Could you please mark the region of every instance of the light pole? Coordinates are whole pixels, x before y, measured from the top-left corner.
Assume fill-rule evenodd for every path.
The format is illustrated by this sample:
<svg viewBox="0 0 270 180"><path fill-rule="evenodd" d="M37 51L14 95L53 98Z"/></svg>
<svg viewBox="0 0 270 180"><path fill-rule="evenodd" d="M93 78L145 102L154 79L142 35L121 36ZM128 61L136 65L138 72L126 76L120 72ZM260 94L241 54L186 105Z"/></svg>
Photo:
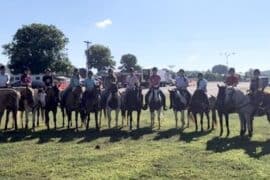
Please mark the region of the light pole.
<svg viewBox="0 0 270 180"><path fill-rule="evenodd" d="M223 52L225 53L220 53L221 56L225 56L226 60L226 65L228 69L229 67L229 57L232 56L236 55L236 53L234 52Z"/></svg>

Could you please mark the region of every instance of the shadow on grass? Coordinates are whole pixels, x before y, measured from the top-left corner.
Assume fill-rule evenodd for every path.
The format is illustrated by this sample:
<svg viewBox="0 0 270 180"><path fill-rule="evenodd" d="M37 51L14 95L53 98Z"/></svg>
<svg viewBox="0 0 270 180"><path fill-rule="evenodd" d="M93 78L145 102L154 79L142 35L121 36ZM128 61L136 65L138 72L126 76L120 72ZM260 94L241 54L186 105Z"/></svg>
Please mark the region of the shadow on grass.
<svg viewBox="0 0 270 180"><path fill-rule="evenodd" d="M237 137L228 138L224 138L216 137L208 141L207 144L206 150L220 153L232 150L236 150L240 149L244 150L246 154L253 158L259 158L265 155L266 155L270 154L270 140L264 141L265 142L259 141L250 141L250 139L246 137L242 138L237 136ZM256 149L260 150L258 151L260 152L256 152Z"/></svg>
<svg viewBox="0 0 270 180"><path fill-rule="evenodd" d="M201 132L202 131L196 132L197 131L189 132L184 132L184 131L180 133L179 141L180 140L181 141L183 141L187 143L192 143L190 142L194 141L198 140L196 139L200 137L209 135L212 131L213 130L209 130L205 131Z"/></svg>
<svg viewBox="0 0 270 180"><path fill-rule="evenodd" d="M75 129L71 129L45 130L41 130L33 132L30 130L22 130L14 131L0 132L0 143L8 143L24 141L37 139L39 141L36 143L41 144L47 143L55 139L59 139L58 142L63 143L70 142L79 139L83 139L77 143L89 142L101 138L108 137L110 142L117 142L123 139L131 138L133 140L138 140L145 135L154 133L154 132L151 128L145 127L146 128L141 128L136 130L130 131L123 130L119 128L106 129L99 131L95 129L84 130L76 132Z"/></svg>
<svg viewBox="0 0 270 180"><path fill-rule="evenodd" d="M180 135L180 133L182 133L184 129L172 128L165 131L162 131L158 132L156 138L155 136L154 140L158 140L156 141L163 139L168 139L174 137L172 136Z"/></svg>

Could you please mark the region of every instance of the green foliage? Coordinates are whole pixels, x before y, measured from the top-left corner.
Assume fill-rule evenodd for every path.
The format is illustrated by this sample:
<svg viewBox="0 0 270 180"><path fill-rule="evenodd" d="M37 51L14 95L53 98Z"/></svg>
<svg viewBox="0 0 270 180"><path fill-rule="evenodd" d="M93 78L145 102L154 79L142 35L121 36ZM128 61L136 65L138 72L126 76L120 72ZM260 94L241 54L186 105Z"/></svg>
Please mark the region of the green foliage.
<svg viewBox="0 0 270 180"><path fill-rule="evenodd" d="M212 69L212 73L221 74L227 74L228 69L226 65L220 65L222 64L218 65L215 65Z"/></svg>
<svg viewBox="0 0 270 180"><path fill-rule="evenodd" d="M107 47L106 47L103 45L95 44L97 45L93 45L88 49L87 49L85 53L86 53L88 69L95 68L99 71L104 70L111 67L114 67L116 63L115 62L112 58L110 49Z"/></svg>
<svg viewBox="0 0 270 180"><path fill-rule="evenodd" d="M128 72L131 67L133 67L136 71L137 69L137 71L142 69L141 66L140 67L137 63L137 57L135 55L131 54L126 54L122 56L120 62L121 66L118 68L122 71L120 72Z"/></svg>
<svg viewBox="0 0 270 180"><path fill-rule="evenodd" d="M43 72L45 68L51 67L53 63L60 64L55 61L60 61L66 58L66 54L64 52L65 47L68 42L68 38L66 38L62 31L61 31L52 25L36 24L32 24L28 25L25 25L17 31L13 38L12 42L3 46L4 52L10 59L10 61L8 65L12 73L21 73L24 66L30 67L31 71L35 74ZM69 62L65 64L70 64Z"/></svg>
<svg viewBox="0 0 270 180"><path fill-rule="evenodd" d="M65 58L61 60L57 60L53 62L54 63L50 65L51 68L53 72L58 72L56 73L60 75L71 76L73 71L74 67L67 58Z"/></svg>

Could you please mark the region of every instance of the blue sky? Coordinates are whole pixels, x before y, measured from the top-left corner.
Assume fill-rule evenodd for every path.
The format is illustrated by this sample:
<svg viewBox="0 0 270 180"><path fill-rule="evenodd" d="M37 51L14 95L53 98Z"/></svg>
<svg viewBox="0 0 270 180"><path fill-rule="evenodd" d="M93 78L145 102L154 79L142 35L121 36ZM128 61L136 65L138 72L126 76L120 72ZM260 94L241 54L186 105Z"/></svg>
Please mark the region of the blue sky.
<svg viewBox="0 0 270 180"><path fill-rule="evenodd" d="M190 70L205 70L210 68L216 64L226 64L225 57L220 54L223 52L236 52L236 55L230 57L229 65L236 67L238 71L244 71L250 68L270 69L270 17L270 1L266 0L144 0L69 0L1 0L0 11L1 24L0 33L0 45L10 42L17 29L26 24L35 23L53 24L63 31L70 41L68 45L68 54L71 61L75 66L81 67L85 65L85 60L84 51L86 47L83 41L87 40L104 45L109 46L116 61L119 62L121 55L128 53L132 53L136 55L140 64L146 67L158 66L159 67L166 67L169 65L176 65L175 70L179 68L184 68ZM8 61L7 57L1 54L0 61L5 63Z"/></svg>

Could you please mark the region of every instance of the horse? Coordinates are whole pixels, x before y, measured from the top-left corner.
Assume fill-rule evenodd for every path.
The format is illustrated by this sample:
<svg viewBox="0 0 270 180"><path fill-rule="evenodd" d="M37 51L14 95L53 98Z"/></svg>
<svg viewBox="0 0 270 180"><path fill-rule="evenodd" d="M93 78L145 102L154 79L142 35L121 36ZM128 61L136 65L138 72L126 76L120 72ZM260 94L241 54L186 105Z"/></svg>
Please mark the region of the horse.
<svg viewBox="0 0 270 180"><path fill-rule="evenodd" d="M173 109L175 117L175 126L177 129L178 125L178 112L181 112L181 115L182 129L185 125L185 111L188 107L190 102L191 97L188 91L186 90L174 89L173 90L169 90L170 98L170 102L172 110Z"/></svg>
<svg viewBox="0 0 270 180"><path fill-rule="evenodd" d="M76 131L77 130L78 132L78 115L80 111L81 102L81 98L83 91L81 86L79 86L74 89L75 90L67 90L66 99L61 99L64 110L65 109L67 116L68 120L68 124L67 128L70 129L72 118L72 112L75 111Z"/></svg>
<svg viewBox="0 0 270 180"><path fill-rule="evenodd" d="M48 87L46 90L46 95L45 102L46 100L45 109L45 123L47 127L48 131L50 129L49 122L49 113L52 112L53 114L54 125L54 129L56 129L56 125L57 117L56 119L58 105L59 99L59 91L57 87Z"/></svg>
<svg viewBox="0 0 270 180"><path fill-rule="evenodd" d="M25 125L25 129L28 129L29 115L29 113L32 113L32 130L35 130L36 122L35 123L36 117L36 113L40 103L42 107L45 107L45 99L46 95L45 92L41 91L38 89L33 89L29 87L16 87L15 90L19 92L21 97L19 103L19 111L21 111L21 119L22 127L24 127L23 122L23 114L25 111L25 117L26 121ZM9 112L11 111L7 110L7 119L9 115Z"/></svg>
<svg viewBox="0 0 270 180"><path fill-rule="evenodd" d="M13 89L7 88L3 89L0 89L0 127L1 125L1 120L5 110L8 109L6 110L12 111L15 128L16 131L18 127L17 124L17 112L19 107L19 103L20 95L18 92ZM8 115L6 119L5 130L7 130L8 122Z"/></svg>
<svg viewBox="0 0 270 180"><path fill-rule="evenodd" d="M101 109L100 103L101 99L101 94L99 86L95 86L93 90L91 91L85 91L83 95L83 99L81 112L81 116L83 120L83 122L86 122L86 129L89 129L90 117L90 113L94 113L95 116L96 130L98 130L100 129L98 119L98 114Z"/></svg>
<svg viewBox="0 0 270 180"><path fill-rule="evenodd" d="M232 106L228 107L225 104L226 91L227 87L226 86L222 86L218 85L218 90L217 99L215 105L215 107L218 113L220 124L220 136L222 136L223 132L223 115L225 118L225 120L227 132L227 138L230 134L229 123L229 114L234 113L236 112Z"/></svg>
<svg viewBox="0 0 270 180"><path fill-rule="evenodd" d="M117 84L112 84L109 97L108 98L106 102L106 111L108 118L108 125L109 129L111 126L111 122L112 116L111 118L111 113L114 109L115 113L116 128L117 126L118 128L118 119L119 113L121 109L121 95L118 89Z"/></svg>
<svg viewBox="0 0 270 180"><path fill-rule="evenodd" d="M195 128L196 132L198 131L197 116L197 114L200 114L200 120L201 128L201 132L203 132L203 120L204 114L206 115L208 123L208 131L210 128L210 121L209 114L210 110L209 105L209 101L207 97L207 96L203 90L196 90L193 95L191 99L190 105L188 109L188 114L189 118L194 118L195 122ZM212 123L212 128L213 126L214 120ZM192 114L194 116L191 116L191 112ZM189 122L188 125L189 127Z"/></svg>
<svg viewBox="0 0 270 180"><path fill-rule="evenodd" d="M140 116L143 104L143 96L142 91L140 87L136 87L136 88L129 90L127 90L125 95L123 96L124 102L122 105L122 117L128 117L126 118L130 120L126 121L129 122L129 127L131 131L132 129L133 116L132 115L133 111L137 111L137 129L139 129L140 125ZM123 118L122 120L122 126L123 124Z"/></svg>
<svg viewBox="0 0 270 180"><path fill-rule="evenodd" d="M240 135L241 137L245 135L247 128L248 130L248 136L251 138L253 134L253 114L254 112L257 108L257 106L252 104L249 95L245 95L241 90L231 87L227 87L225 93L225 100L224 107L231 109L233 109L238 113L240 121Z"/></svg>
<svg viewBox="0 0 270 180"><path fill-rule="evenodd" d="M150 91L149 100L148 98L150 113L151 125L150 125L152 129L154 126L155 116L155 112L157 112L158 124L158 129L160 129L161 125L160 123L161 119L161 110L163 106L162 100L160 95L160 91L159 88L151 88Z"/></svg>

